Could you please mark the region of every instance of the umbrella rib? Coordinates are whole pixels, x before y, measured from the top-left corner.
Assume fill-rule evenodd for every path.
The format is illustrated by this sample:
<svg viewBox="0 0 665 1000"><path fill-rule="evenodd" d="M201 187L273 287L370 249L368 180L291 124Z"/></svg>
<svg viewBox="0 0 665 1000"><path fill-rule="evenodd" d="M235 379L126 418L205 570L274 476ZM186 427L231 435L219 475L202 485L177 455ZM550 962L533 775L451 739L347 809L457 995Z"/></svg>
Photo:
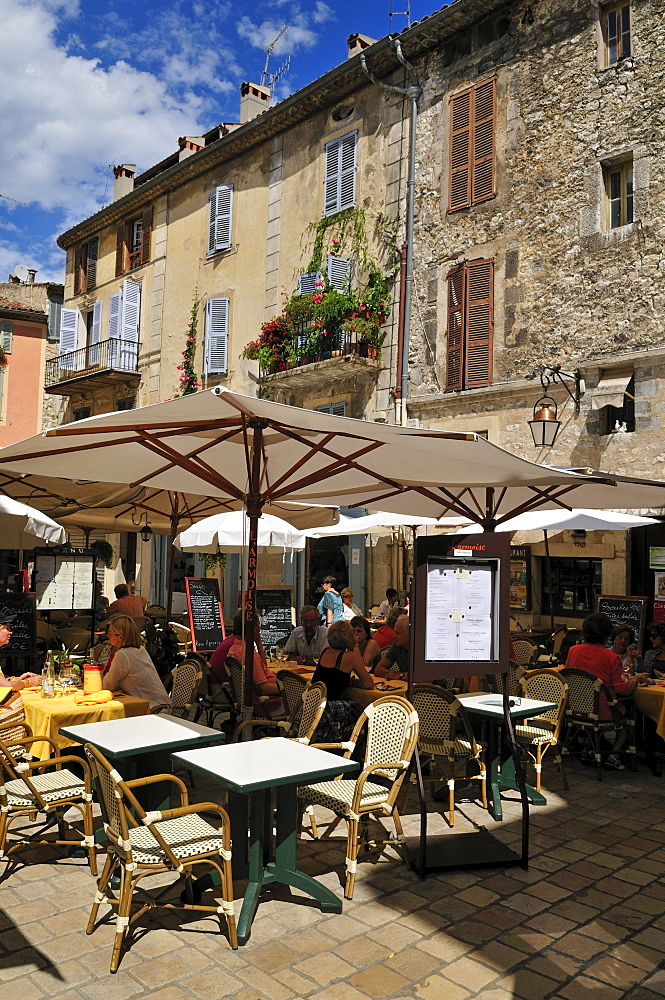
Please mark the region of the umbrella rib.
<svg viewBox="0 0 665 1000"><path fill-rule="evenodd" d="M224 488L236 499L242 499L242 493L220 474L210 469L202 467L204 463L195 463L189 457L182 455L170 448L162 441L153 441L145 431L137 442L160 457L171 459L171 464L155 471L131 484L133 486L152 478L174 465L201 478L209 484L218 488Z"/></svg>
<svg viewBox="0 0 665 1000"><path fill-rule="evenodd" d="M214 428L229 427L238 427L238 417L229 418L209 419L159 421L149 424L150 431L160 430L176 434L182 434L198 430L207 431ZM139 433L142 429L127 425L107 425L78 427L70 425L51 428L44 432L44 437L61 437L116 433L131 434Z"/></svg>
<svg viewBox="0 0 665 1000"><path fill-rule="evenodd" d="M542 503L537 503L538 500L545 501L549 500L565 510L570 510L574 509L558 498L576 489L583 484L576 484L563 488L557 486L544 490L529 486L528 488L536 494L530 501L525 501L509 512L496 519L496 524L501 524L521 514L542 508ZM557 496L553 495L554 489L560 489L561 491Z"/></svg>
<svg viewBox="0 0 665 1000"><path fill-rule="evenodd" d="M272 493L280 487L298 467L299 469L311 459L315 455L325 447L333 439L334 435L327 435L321 445L308 445L309 449L309 453L305 458L300 460L292 466L271 485L270 492ZM295 489L301 484L297 482L289 487L289 489ZM302 440L301 443L306 444Z"/></svg>

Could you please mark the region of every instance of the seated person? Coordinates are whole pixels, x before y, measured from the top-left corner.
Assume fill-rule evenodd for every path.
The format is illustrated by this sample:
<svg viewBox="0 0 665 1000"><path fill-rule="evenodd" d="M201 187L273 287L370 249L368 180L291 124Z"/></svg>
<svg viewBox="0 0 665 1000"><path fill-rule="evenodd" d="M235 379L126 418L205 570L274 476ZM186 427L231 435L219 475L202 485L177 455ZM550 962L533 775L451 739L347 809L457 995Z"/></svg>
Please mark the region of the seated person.
<svg viewBox="0 0 665 1000"><path fill-rule="evenodd" d="M615 698L631 696L638 683L650 683L648 678L641 674L636 678L630 678L623 672L621 660L617 654L606 647L614 627L610 617L603 613L596 613L588 616L582 624L583 643L571 647L566 658L566 668L573 668L583 670L601 679ZM613 753L608 756L607 765L618 770L624 769L618 754L624 744L627 736L625 729L621 729L613 745ZM601 721L609 721L615 718L604 694L601 692L599 703L599 717ZM620 715L625 715L625 708L619 703L613 711Z"/></svg>
<svg viewBox="0 0 665 1000"><path fill-rule="evenodd" d="M6 676L0 668L0 687L4 688L11 687L17 692L29 686L40 683L41 679L40 675L31 672L27 672L18 677ZM4 618L0 618L0 648L9 644L12 634L11 623L16 616L5 614Z"/></svg>
<svg viewBox="0 0 665 1000"><path fill-rule="evenodd" d="M254 651L252 707L255 715L271 717L284 714L284 706L281 698L281 694L275 674L267 667L259 632L260 628L260 622L257 617L255 627L256 638ZM227 656L235 658L239 663L244 664L246 644L241 634L235 634ZM240 608L240 627L242 627L243 612ZM238 614L234 618L234 628ZM260 697L268 700L261 701Z"/></svg>
<svg viewBox="0 0 665 1000"><path fill-rule="evenodd" d="M635 634L632 628L627 625L619 625L613 630L611 649L620 657L624 671L632 675L643 672L644 666L642 658L639 654L635 645Z"/></svg>
<svg viewBox="0 0 665 1000"><path fill-rule="evenodd" d="M332 624L328 630L328 646L321 655L312 679L312 683L321 682L326 685L327 699L326 709L315 734L315 742L337 742L347 739L360 713L360 707L342 699L342 692L350 685L354 673L363 689L370 690L374 689L374 681L364 665L361 655L356 649L356 640L353 629L349 622L341 621Z"/></svg>
<svg viewBox="0 0 665 1000"><path fill-rule="evenodd" d="M364 663L367 669L371 670L376 662L381 658L381 651L374 639L371 636L371 631L368 621L362 616L355 616L350 623L353 629L356 640L357 648L361 655Z"/></svg>
<svg viewBox="0 0 665 1000"><path fill-rule="evenodd" d="M353 591L348 587L346 587L341 590L340 594L343 604L343 612L344 620L349 621L358 616L363 616L360 608L353 603Z"/></svg>
<svg viewBox="0 0 665 1000"><path fill-rule="evenodd" d="M409 667L409 618L405 615L401 615L395 623L395 637L392 645L385 652L376 667L374 672L376 677L384 677L394 679L407 680Z"/></svg>
<svg viewBox="0 0 665 1000"><path fill-rule="evenodd" d="M211 657L209 666L220 684L228 681L228 673L226 669L225 662L230 650L236 639L236 637L242 635L243 608L238 608L234 615L232 629L226 637L217 647Z"/></svg>
<svg viewBox="0 0 665 1000"><path fill-rule="evenodd" d="M398 601L398 592L393 588L386 588L386 599L380 604L379 608L378 617L385 619L386 616L391 608L397 605Z"/></svg>
<svg viewBox="0 0 665 1000"><path fill-rule="evenodd" d="M388 613L384 624L374 632L373 637L379 647L380 650L386 649L393 643L395 631L394 627L398 618L406 614L405 608L395 605Z"/></svg>
<svg viewBox="0 0 665 1000"><path fill-rule="evenodd" d="M322 652L328 645L328 628L322 624L319 612L314 606L306 605L301 609L300 618L301 624L293 630L287 639L284 648L285 652L296 657L298 663L311 664L316 663Z"/></svg>
<svg viewBox="0 0 665 1000"><path fill-rule="evenodd" d="M144 615L147 602L145 598L138 594L130 595L128 584L118 584L114 589L116 600L109 605L107 616L109 618L119 614L126 615L133 617L140 617Z"/></svg>
<svg viewBox="0 0 665 1000"><path fill-rule="evenodd" d="M171 701L161 681L150 656L143 646L137 629L131 617L119 614L108 622L108 639L115 652L110 668L103 677L103 688L112 691L119 689L132 696L149 701L151 714L171 710Z"/></svg>
<svg viewBox="0 0 665 1000"><path fill-rule="evenodd" d="M652 649L645 652L644 661L644 671L651 677L662 680L665 676L665 624L660 623L651 625L649 632L652 645Z"/></svg>

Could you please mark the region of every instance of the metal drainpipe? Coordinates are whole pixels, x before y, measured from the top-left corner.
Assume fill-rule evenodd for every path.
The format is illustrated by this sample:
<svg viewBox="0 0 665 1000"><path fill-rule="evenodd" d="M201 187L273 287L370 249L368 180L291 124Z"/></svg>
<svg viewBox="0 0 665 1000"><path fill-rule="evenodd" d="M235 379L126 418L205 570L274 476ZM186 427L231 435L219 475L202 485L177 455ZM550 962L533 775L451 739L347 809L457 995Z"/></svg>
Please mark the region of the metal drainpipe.
<svg viewBox="0 0 665 1000"><path fill-rule="evenodd" d="M404 333L404 322L405 318L404 309L404 300L406 271L407 249L406 244L403 244L400 249L400 268L399 291L398 334L395 387L391 390L391 394L395 400L401 400L401 379L403 355Z"/></svg>
<svg viewBox="0 0 665 1000"><path fill-rule="evenodd" d="M391 44L399 61L411 75L411 83L407 88L385 84L373 75L368 67L364 53L360 54L360 61L363 71L374 84L382 89L405 96L411 100L410 128L409 133L409 160L407 182L406 245L406 272L404 282L404 319L400 389L401 413L401 423L405 426L407 414L406 406L408 393L408 377L411 305L413 278L413 244L415 197L415 150L417 115L418 111L417 103L422 93L415 70L403 54L399 39L391 39Z"/></svg>

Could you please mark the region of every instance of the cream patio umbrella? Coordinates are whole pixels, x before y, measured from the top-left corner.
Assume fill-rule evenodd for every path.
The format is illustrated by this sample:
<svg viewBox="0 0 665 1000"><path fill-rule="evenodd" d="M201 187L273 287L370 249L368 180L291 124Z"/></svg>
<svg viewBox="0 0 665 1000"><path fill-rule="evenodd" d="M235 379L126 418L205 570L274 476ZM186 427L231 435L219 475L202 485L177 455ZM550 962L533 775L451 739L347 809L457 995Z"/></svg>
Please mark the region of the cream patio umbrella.
<svg viewBox="0 0 665 1000"><path fill-rule="evenodd" d="M214 515L198 522L178 535L175 541L176 548L189 552L239 552L248 546L248 520L243 510ZM304 533L299 531L286 521L264 511L258 526L257 546L260 551L275 548L304 550L308 533Z"/></svg>
<svg viewBox="0 0 665 1000"><path fill-rule="evenodd" d="M135 488L143 486L246 504L250 521L248 559L248 603L245 621L246 648L246 697L251 693L251 660L254 641L254 603L258 519L266 503L288 501L307 504L343 504L427 517L456 515L492 529L515 514L539 508L564 509L576 506L607 508L664 507L665 485L584 470L573 472L544 468L503 450L476 434L453 433L380 424L290 407L218 387L139 409L102 415L55 428L0 450L0 471L22 474L90 478L96 472L106 480Z"/></svg>
<svg viewBox="0 0 665 1000"><path fill-rule="evenodd" d="M66 539L64 528L39 510L38 510L5 496L0 496L0 548L14 550L30 549L37 545L55 545L63 543Z"/></svg>

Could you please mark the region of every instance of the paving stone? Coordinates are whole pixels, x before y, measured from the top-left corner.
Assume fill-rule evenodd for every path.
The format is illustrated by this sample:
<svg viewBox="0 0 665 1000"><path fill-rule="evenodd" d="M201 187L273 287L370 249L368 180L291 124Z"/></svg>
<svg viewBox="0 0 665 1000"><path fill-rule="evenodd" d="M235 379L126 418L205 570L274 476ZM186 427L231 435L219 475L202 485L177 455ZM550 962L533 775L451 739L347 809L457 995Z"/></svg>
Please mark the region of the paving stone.
<svg viewBox="0 0 665 1000"><path fill-rule="evenodd" d="M386 965L375 965L351 976L348 983L372 997L385 997L397 991L410 987L410 980Z"/></svg>
<svg viewBox="0 0 665 1000"><path fill-rule="evenodd" d="M544 912L529 920L529 925L533 931L544 932L555 938L559 937L578 927L577 923L549 912Z"/></svg>
<svg viewBox="0 0 665 1000"><path fill-rule="evenodd" d="M660 969L652 976L647 979L641 984L643 989L648 990L659 997L665 997L665 969Z"/></svg>
<svg viewBox="0 0 665 1000"><path fill-rule="evenodd" d="M619 961L625 962L643 970L648 973L652 973L658 966L661 961L662 957L661 953L632 941L618 946L612 949L612 956Z"/></svg>
<svg viewBox="0 0 665 1000"><path fill-rule="evenodd" d="M557 987L557 982L549 978L540 975L528 969L519 970L515 973L513 987L514 995L529 1000L542 1000L553 992Z"/></svg>
<svg viewBox="0 0 665 1000"><path fill-rule="evenodd" d="M620 961L613 957L607 956L586 967L586 975L600 980L624 991L640 982L644 979L644 971Z"/></svg>
<svg viewBox="0 0 665 1000"><path fill-rule="evenodd" d="M210 965L210 959L197 950L181 948L174 952L154 958L146 962L142 961L133 968L132 972L145 987L154 988L171 983L200 970Z"/></svg>
<svg viewBox="0 0 665 1000"><path fill-rule="evenodd" d="M425 985L417 987L415 992L419 1000L467 1000L471 995L468 990L440 976L434 976L429 979ZM485 998L485 990L481 995Z"/></svg>
<svg viewBox="0 0 665 1000"><path fill-rule="evenodd" d="M446 963L452 962L462 955L470 951L472 946L466 942L453 939L443 935L425 940L420 941L417 945L418 949L422 950L436 957Z"/></svg>
<svg viewBox="0 0 665 1000"><path fill-rule="evenodd" d="M468 954L470 958L484 963L500 972L505 972L524 961L526 956L524 952L509 947L505 945L499 940L495 940L487 943L480 949L475 950Z"/></svg>
<svg viewBox="0 0 665 1000"><path fill-rule="evenodd" d="M477 992L496 979L497 973L495 969L489 968L484 964L468 956L464 956L451 963L441 970L444 977L470 990Z"/></svg>
<svg viewBox="0 0 665 1000"><path fill-rule="evenodd" d="M327 954L313 956L295 965L295 970L311 978L321 986L329 985L333 980L348 977L357 970L354 966L338 957L336 954L329 953Z"/></svg>
<svg viewBox="0 0 665 1000"><path fill-rule="evenodd" d="M335 954L356 968L359 968L385 960L392 953L392 949L385 944L381 944L366 937L359 937L340 944L335 947Z"/></svg>

